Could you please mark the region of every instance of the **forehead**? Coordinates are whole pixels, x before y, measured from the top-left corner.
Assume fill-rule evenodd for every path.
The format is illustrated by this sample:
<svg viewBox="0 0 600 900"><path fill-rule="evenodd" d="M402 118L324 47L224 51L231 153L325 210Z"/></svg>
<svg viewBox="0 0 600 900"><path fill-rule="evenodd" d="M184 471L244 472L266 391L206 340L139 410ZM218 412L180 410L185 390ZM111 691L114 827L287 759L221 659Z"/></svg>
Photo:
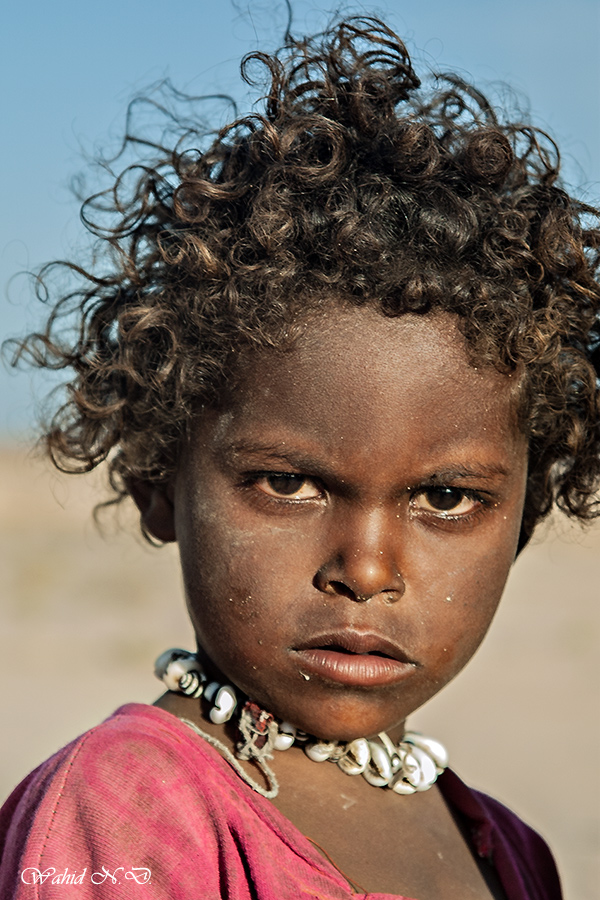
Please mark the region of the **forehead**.
<svg viewBox="0 0 600 900"><path fill-rule="evenodd" d="M464 443L470 430L480 437L487 431L518 439L517 416L518 377L502 374L489 366L479 367L469 364L464 339L453 316L445 314L422 316L410 314L390 319L369 308L335 310L308 320L291 351L264 351L246 362L232 402L222 423L226 428L249 427L258 422L263 430L283 420L306 433L327 434L333 447L341 441L371 443L378 437L405 435L433 445L450 443L454 435Z"/></svg>

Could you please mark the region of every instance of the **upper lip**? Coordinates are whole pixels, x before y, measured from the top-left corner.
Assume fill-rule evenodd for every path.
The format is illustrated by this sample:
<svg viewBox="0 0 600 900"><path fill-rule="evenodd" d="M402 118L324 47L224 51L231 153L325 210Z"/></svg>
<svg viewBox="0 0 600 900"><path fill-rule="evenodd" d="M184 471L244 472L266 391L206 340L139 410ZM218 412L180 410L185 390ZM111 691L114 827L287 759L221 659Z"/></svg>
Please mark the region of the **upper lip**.
<svg viewBox="0 0 600 900"><path fill-rule="evenodd" d="M338 649L355 654L361 654L378 653L404 663L416 664L398 644L375 633L369 632L361 632L353 630L343 630L332 632L322 633L311 638L294 649L299 651L313 649Z"/></svg>

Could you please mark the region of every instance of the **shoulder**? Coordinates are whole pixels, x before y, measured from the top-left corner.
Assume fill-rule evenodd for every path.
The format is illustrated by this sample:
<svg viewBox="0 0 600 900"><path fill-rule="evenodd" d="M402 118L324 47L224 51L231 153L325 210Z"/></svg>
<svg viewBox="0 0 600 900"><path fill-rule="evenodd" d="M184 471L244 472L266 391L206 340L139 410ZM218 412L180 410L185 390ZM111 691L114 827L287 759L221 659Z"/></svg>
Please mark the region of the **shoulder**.
<svg viewBox="0 0 600 900"><path fill-rule="evenodd" d="M47 806L50 819L55 817L56 807L92 797L102 805L110 804L113 810L125 805L129 808L146 802L166 791L172 791L174 781L182 784L185 771L190 765L190 754L194 757L194 772L197 773L197 755L206 756L206 775L210 778L211 755L204 753L203 747L180 721L158 709L140 704L130 704L121 708L104 722L78 737L47 760L29 775L17 788L6 804L10 811L35 803L41 809Z"/></svg>
<svg viewBox="0 0 600 900"><path fill-rule="evenodd" d="M1 856L0 897L21 897L15 886L20 871L27 870L77 873L87 869L86 879L91 872L128 866L132 870L158 868L185 876L181 866L189 865L189 853L200 863L200 857L216 852L218 841L218 816L214 815L215 785L220 782L219 761L209 747L205 747L185 725L164 711L136 703L121 708L106 721L74 740L35 770L17 787L0 812L0 850Z"/></svg>
<svg viewBox="0 0 600 900"><path fill-rule="evenodd" d="M453 771L447 770L439 780L441 790L446 800L460 815L467 822L474 847L479 856L492 862L510 898L526 898L532 900L561 900L562 895L558 873L553 856L545 840L532 828L520 819L514 812L497 800L464 784Z"/></svg>
<svg viewBox="0 0 600 900"><path fill-rule="evenodd" d="M77 900L157 900L187 900L200 895L207 900L267 898L290 896L290 884L305 886L293 896L347 898L347 886L335 871L325 870L319 853L296 835L290 825L267 800L252 791L210 745L174 715L156 708L132 704L69 744L31 774L12 794L0 815L0 897L4 900L54 900L63 894L62 884L77 884Z"/></svg>

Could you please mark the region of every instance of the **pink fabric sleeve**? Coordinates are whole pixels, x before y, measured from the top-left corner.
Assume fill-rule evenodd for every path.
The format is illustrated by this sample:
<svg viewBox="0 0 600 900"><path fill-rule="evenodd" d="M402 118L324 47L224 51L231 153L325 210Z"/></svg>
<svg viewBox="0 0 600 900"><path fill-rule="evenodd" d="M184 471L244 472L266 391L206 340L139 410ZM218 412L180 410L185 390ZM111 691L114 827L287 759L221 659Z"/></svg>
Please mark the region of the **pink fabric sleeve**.
<svg viewBox="0 0 600 900"><path fill-rule="evenodd" d="M295 848L293 828L270 804L247 787L214 750L171 715L147 706L131 705L63 749L31 774L8 799L0 816L1 900L163 900L294 900L314 898L321 900L348 900L353 894L344 880L299 836L304 846Z"/></svg>
<svg viewBox="0 0 600 900"><path fill-rule="evenodd" d="M0 896L5 900L62 900L66 897L144 900L151 898L176 900L198 896L198 883L203 885L202 897L220 897L219 873L213 864L218 857L218 840L208 815L199 815L197 799L191 796L180 759L174 760L169 742L158 747L155 735L146 735L144 741L119 729L106 727L89 732L31 775L15 807L14 825L8 831L0 881Z"/></svg>

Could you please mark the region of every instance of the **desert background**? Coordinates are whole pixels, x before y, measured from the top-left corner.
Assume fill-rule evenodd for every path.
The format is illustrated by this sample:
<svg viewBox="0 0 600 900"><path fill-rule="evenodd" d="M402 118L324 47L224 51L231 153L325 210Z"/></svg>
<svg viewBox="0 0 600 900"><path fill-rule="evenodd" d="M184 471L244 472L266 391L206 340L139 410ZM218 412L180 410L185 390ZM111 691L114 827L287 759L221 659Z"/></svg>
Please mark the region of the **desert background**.
<svg viewBox="0 0 600 900"><path fill-rule="evenodd" d="M3 672L0 793L4 798L21 778L54 751L127 701L152 702L161 690L152 673L154 658L170 646L194 647L185 615L175 548L152 549L139 538L133 510L107 511L102 535L92 521L92 506L105 496L101 473L78 477L60 475L17 443L0 449L0 648ZM583 532L561 519L544 526L515 566L501 607L483 646L463 673L411 719L410 725L440 739L449 749L452 766L466 781L505 802L546 837L558 858L567 900L596 900L599 895L598 840L600 809L600 674L599 659L600 527Z"/></svg>

